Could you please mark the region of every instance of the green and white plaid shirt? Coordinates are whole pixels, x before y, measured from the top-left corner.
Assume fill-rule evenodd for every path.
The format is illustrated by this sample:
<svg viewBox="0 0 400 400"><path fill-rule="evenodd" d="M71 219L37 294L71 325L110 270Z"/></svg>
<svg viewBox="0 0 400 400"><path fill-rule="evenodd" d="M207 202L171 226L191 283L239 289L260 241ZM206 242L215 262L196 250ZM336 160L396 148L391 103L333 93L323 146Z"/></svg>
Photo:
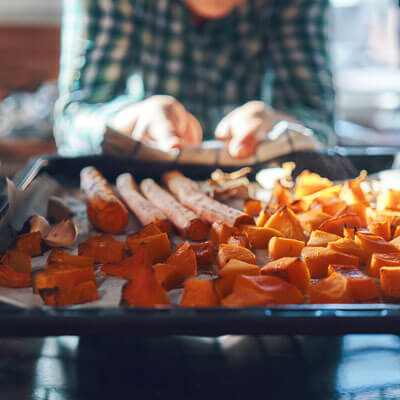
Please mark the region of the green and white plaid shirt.
<svg viewBox="0 0 400 400"><path fill-rule="evenodd" d="M56 105L55 120L55 136L61 152L65 154L97 152L108 121L125 106L156 94L167 94L175 97L200 120L205 139L210 139L219 120L233 109L251 100L262 100L279 110L292 115L313 129L323 142L331 144L334 139L333 126L334 93L328 46L328 25L329 0L249 0L223 19L207 21L203 26L197 26L183 0L66 0L64 4L61 67L59 82L60 95Z"/></svg>

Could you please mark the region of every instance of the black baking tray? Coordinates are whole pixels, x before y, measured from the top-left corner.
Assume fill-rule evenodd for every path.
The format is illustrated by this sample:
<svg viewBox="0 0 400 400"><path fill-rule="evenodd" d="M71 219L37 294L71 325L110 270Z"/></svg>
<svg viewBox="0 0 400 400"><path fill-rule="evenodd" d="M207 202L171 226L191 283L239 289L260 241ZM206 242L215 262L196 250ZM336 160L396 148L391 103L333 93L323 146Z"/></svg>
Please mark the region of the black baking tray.
<svg viewBox="0 0 400 400"><path fill-rule="evenodd" d="M131 308L106 308L80 309L60 307L42 307L23 309L5 305L0 305L0 336L96 335L114 335L119 332L128 335L187 335L214 336L226 334L275 334L330 335L354 333L400 333L400 304L349 304L345 305L304 305L257 308L226 309L220 308L196 308L188 309L176 307L155 309ZM24 189L39 175L45 172L58 180L61 184L75 186L79 183L79 172L85 166L94 165L110 180L114 180L119 173L129 171L138 179L149 177L156 179L168 168L177 168L192 178L201 179L208 177L216 166L199 166L176 164L150 163L134 160L122 160L102 155L68 158L53 155L30 160L13 180L19 188ZM333 179L344 179L356 176L362 168L370 173L389 168L393 165L396 149L380 148L356 149L337 148L335 152L293 154L274 160L267 164L254 166L253 173L269 165L276 165L284 161L295 160L297 172L307 168ZM8 205L2 203L0 210Z"/></svg>

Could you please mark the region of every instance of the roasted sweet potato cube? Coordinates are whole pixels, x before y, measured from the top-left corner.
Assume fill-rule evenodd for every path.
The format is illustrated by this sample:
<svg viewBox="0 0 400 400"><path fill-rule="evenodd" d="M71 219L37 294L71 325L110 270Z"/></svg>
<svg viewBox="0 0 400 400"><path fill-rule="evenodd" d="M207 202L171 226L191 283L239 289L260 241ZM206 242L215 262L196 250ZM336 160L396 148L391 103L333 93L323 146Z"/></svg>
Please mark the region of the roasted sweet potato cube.
<svg viewBox="0 0 400 400"><path fill-rule="evenodd" d="M53 249L48 256L46 263L46 268L49 269L59 265L72 265L80 267L85 267L94 268L94 259L91 257L83 256L79 256L68 253L66 251L59 249Z"/></svg>
<svg viewBox="0 0 400 400"><path fill-rule="evenodd" d="M330 219L331 219L331 215L328 214L321 211L315 210L311 210L306 212L298 214L297 216L304 230L308 231L306 232L311 232L319 228L320 225L324 222Z"/></svg>
<svg viewBox="0 0 400 400"><path fill-rule="evenodd" d="M367 265L366 273L370 276L379 277L380 269L384 266L400 266L400 252L396 253L373 253L369 265Z"/></svg>
<svg viewBox="0 0 400 400"><path fill-rule="evenodd" d="M129 236L133 239L139 239L150 236L156 235L162 233L158 226L153 223L150 224L145 226L137 232Z"/></svg>
<svg viewBox="0 0 400 400"><path fill-rule="evenodd" d="M126 244L128 248L132 255L136 254L141 248L145 248L147 250L150 260L152 264L157 263L163 262L170 254L171 249L170 246L170 242L166 233L163 233L155 235L149 236L138 239L133 238L129 235L126 240Z"/></svg>
<svg viewBox="0 0 400 400"><path fill-rule="evenodd" d="M187 279L184 284L184 289L180 304L180 306L185 307L216 307L219 303L219 298L215 290L214 284L213 280L199 279Z"/></svg>
<svg viewBox="0 0 400 400"><path fill-rule="evenodd" d="M86 281L76 285L72 287L57 287L46 289L40 289L39 294L43 300L46 305L55 306L64 306L76 304L80 304L98 300L99 298L97 290L97 286L91 281Z"/></svg>
<svg viewBox="0 0 400 400"><path fill-rule="evenodd" d="M293 199L290 190L282 185L279 181L277 181L272 191L270 200L268 203L266 208L270 211L274 212L275 211L281 207L285 206L289 206L293 201Z"/></svg>
<svg viewBox="0 0 400 400"><path fill-rule="evenodd" d="M283 257L299 257L301 254L301 252L305 245L303 241L298 241L298 240L279 237L273 237L269 242L268 249L268 253L271 258L276 259Z"/></svg>
<svg viewBox="0 0 400 400"><path fill-rule="evenodd" d="M79 244L78 251L78 256L84 256L93 258L95 263L116 263L120 262L124 258L126 253L125 244L114 239L112 235L103 234L101 235L97 235L86 239Z"/></svg>
<svg viewBox="0 0 400 400"><path fill-rule="evenodd" d="M311 233L311 235L309 241L307 242L307 246L314 247L327 247L329 243L341 239L341 237L337 235L326 232L320 231L321 230L316 230Z"/></svg>
<svg viewBox="0 0 400 400"><path fill-rule="evenodd" d="M348 181L344 187L341 195L346 201L348 203L352 205L355 204L361 204L368 203L364 192L360 184L365 180L365 174L362 172L358 178Z"/></svg>
<svg viewBox="0 0 400 400"><path fill-rule="evenodd" d="M348 279L340 273L334 272L327 278L312 284L309 291L310 304L350 303L354 300L352 298Z"/></svg>
<svg viewBox="0 0 400 400"><path fill-rule="evenodd" d="M167 291L182 286L185 277L179 267L175 265L160 263L153 265L153 269L155 277L159 284Z"/></svg>
<svg viewBox="0 0 400 400"><path fill-rule="evenodd" d="M391 240L391 231L390 222L388 218L379 218L372 221L368 224L368 228L370 232L374 234L383 238L384 240L389 241Z"/></svg>
<svg viewBox="0 0 400 400"><path fill-rule="evenodd" d="M191 243L190 246L194 252L196 259L198 265L209 265L213 263L215 258L215 253L213 243L210 241L204 241L206 242L195 243ZM176 249L178 250L181 247L185 245L183 244L179 244Z"/></svg>
<svg viewBox="0 0 400 400"><path fill-rule="evenodd" d="M278 304L282 305L287 304L298 304L303 303L304 297L300 290L293 285L285 281L273 276L268 276L264 275L260 276L250 276L240 275L236 278L233 289L233 292L244 290L251 290L268 295L273 299L274 304Z"/></svg>
<svg viewBox="0 0 400 400"><path fill-rule="evenodd" d="M18 250L12 249L8 249L2 257L1 260L1 264L6 265L10 267L17 272L30 274L32 270L31 258L29 254Z"/></svg>
<svg viewBox="0 0 400 400"><path fill-rule="evenodd" d="M380 296L379 290L373 279L367 276L363 273L357 268L352 266L344 265L330 265L328 269L328 275L331 275L333 273L338 273L343 275L348 281L348 285L350 290L351 296L354 301L366 301L375 299Z"/></svg>
<svg viewBox="0 0 400 400"><path fill-rule="evenodd" d="M317 198L312 201L310 207L310 209L314 210L318 210L322 212L326 213L332 216L333 217L345 207L346 207L346 202L343 200L337 197L322 197L324 196Z"/></svg>
<svg viewBox="0 0 400 400"><path fill-rule="evenodd" d="M258 227L250 225L243 225L241 228L243 232L247 235L250 248L259 249L263 249L268 248L268 244L271 238L275 236L282 236L280 232L275 229L271 228L262 227Z"/></svg>
<svg viewBox="0 0 400 400"><path fill-rule="evenodd" d="M394 228L393 233L393 239L400 237L400 225L398 225Z"/></svg>
<svg viewBox="0 0 400 400"><path fill-rule="evenodd" d="M355 240L355 235L357 231L357 229L353 227L351 228L350 228L345 225L343 229L343 237L346 239Z"/></svg>
<svg viewBox="0 0 400 400"><path fill-rule="evenodd" d="M378 211L385 210L389 210L400 211L400 191L398 190L390 189L378 195L377 200L377 209Z"/></svg>
<svg viewBox="0 0 400 400"><path fill-rule="evenodd" d="M18 250L26 253L32 256L37 256L42 254L42 240L40 232L32 232L30 233L22 234L17 237L14 247Z"/></svg>
<svg viewBox="0 0 400 400"><path fill-rule="evenodd" d="M219 245L223 243L227 243L228 240L236 230L237 229L229 227L226 225L218 222L214 222L211 227L210 234L210 238L214 246L214 247L218 248Z"/></svg>
<svg viewBox="0 0 400 400"><path fill-rule="evenodd" d="M382 292L384 297L393 298L400 298L400 267L393 267L385 266L380 269L380 284Z"/></svg>
<svg viewBox="0 0 400 400"><path fill-rule="evenodd" d="M338 264L358 266L359 265L359 261L358 257L349 254L341 253L331 249L323 247L305 247L302 251L302 257L310 271L311 278L321 278L326 277L328 272L328 268L330 264Z"/></svg>
<svg viewBox="0 0 400 400"><path fill-rule="evenodd" d="M220 277L215 283L215 288L221 299L230 294L232 291L235 279L239 275L260 275L260 269L258 265L251 264L235 259L231 259L224 267L219 273Z"/></svg>
<svg viewBox="0 0 400 400"><path fill-rule="evenodd" d="M344 227L360 229L362 225L360 217L357 215L343 215L345 216L335 217L322 223L319 228L319 230L334 234L342 237Z"/></svg>
<svg viewBox="0 0 400 400"><path fill-rule="evenodd" d="M356 234L355 241L364 251L364 255L362 263L369 265L370 260L373 253L389 253L400 252L393 243L385 241L384 239L379 236L366 232L362 232L358 231Z"/></svg>
<svg viewBox="0 0 400 400"><path fill-rule="evenodd" d="M232 259L236 259L250 264L257 264L256 256L250 250L240 246L235 246L227 244L221 244L219 247L217 257L217 263L220 268L223 268L228 261Z"/></svg>
<svg viewBox="0 0 400 400"><path fill-rule="evenodd" d="M309 172L311 171L305 170L297 177L295 187L295 195L296 199L300 199L308 195L313 194L327 188L333 186L333 182L326 178L322 178L319 174L313 173Z"/></svg>
<svg viewBox="0 0 400 400"><path fill-rule="evenodd" d="M177 266L181 274L185 277L191 277L197 275L197 261L194 250L192 248L189 242L185 242L183 245L179 246L173 254L167 259L166 263Z"/></svg>
<svg viewBox="0 0 400 400"><path fill-rule="evenodd" d="M292 210L285 206L276 211L269 219L265 225L265 228L271 228L276 230L280 232L282 237L290 238L306 242L307 238L304 232L304 230L299 220Z"/></svg>
<svg viewBox="0 0 400 400"><path fill-rule="evenodd" d="M245 232L236 232L238 233L233 233L233 235L228 239L227 244L249 248L250 246L248 236Z"/></svg>
<svg viewBox="0 0 400 400"><path fill-rule="evenodd" d="M144 265L148 265L150 262L148 254L146 249L141 249L143 250L139 251L134 255L121 261L122 262L111 264L112 263L102 265L101 270L108 275L118 277L124 279L134 279L136 275L138 270Z"/></svg>
<svg viewBox="0 0 400 400"><path fill-rule="evenodd" d="M83 282L92 281L97 287L97 283L95 275L94 269L86 267L80 267L67 265L65 266L57 266L49 270L45 269L39 270L32 272L32 285L34 293L38 293L40 289L49 289L57 287L60 289L63 288L71 288Z"/></svg>
<svg viewBox="0 0 400 400"><path fill-rule="evenodd" d="M259 200L250 199L245 202L243 208L244 213L245 213L253 217L258 217L261 212L263 208L263 203Z"/></svg>
<svg viewBox="0 0 400 400"><path fill-rule="evenodd" d="M357 215L360 219L362 228L366 228L368 223L367 218L367 206L363 203L355 203L346 206L338 212L335 216L335 217L339 217L349 215Z"/></svg>
<svg viewBox="0 0 400 400"><path fill-rule="evenodd" d="M353 255L357 257L361 260L363 259L364 253L363 249L353 240L343 238L333 242L328 243L328 248L342 253Z"/></svg>
<svg viewBox="0 0 400 400"><path fill-rule="evenodd" d="M284 257L270 262L261 268L261 274L264 275L275 276L283 280L287 281L297 287L302 293L307 294L310 284L310 273L308 268L305 263L301 258L297 257Z"/></svg>
<svg viewBox="0 0 400 400"><path fill-rule="evenodd" d="M266 223L270 217L271 215L269 211L264 209L259 215L257 218L256 222L256 226L261 227L263 227Z"/></svg>
<svg viewBox="0 0 400 400"><path fill-rule="evenodd" d="M31 273L24 273L18 272L13 269L7 265L0 264L0 286L12 288L19 288L30 287L32 284L31 277Z"/></svg>
<svg viewBox="0 0 400 400"><path fill-rule="evenodd" d="M267 293L259 292L252 290L236 290L226 297L220 301L223 307L262 307L275 304L274 299Z"/></svg>
<svg viewBox="0 0 400 400"><path fill-rule="evenodd" d="M159 283L156 278L149 262L147 265L143 264L138 268L136 278L128 281L124 286L122 290L121 302L119 303L123 306L150 307L153 307L171 304L169 299L165 291Z"/></svg>

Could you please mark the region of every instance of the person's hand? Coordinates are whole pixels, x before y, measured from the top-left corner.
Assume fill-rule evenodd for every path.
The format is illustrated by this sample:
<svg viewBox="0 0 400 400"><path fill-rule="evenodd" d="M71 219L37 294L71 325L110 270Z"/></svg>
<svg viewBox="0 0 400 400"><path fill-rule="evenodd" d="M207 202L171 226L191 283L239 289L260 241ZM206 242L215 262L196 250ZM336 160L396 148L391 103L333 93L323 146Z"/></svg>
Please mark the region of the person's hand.
<svg viewBox="0 0 400 400"><path fill-rule="evenodd" d="M164 151L168 151L174 148L181 148L187 146L202 144L202 132L200 124L195 117L184 108L184 106L171 96L157 95L127 107L120 111L115 117L112 124L113 128L132 137L137 140L154 146Z"/></svg>
<svg viewBox="0 0 400 400"><path fill-rule="evenodd" d="M257 146L264 138L267 133L273 128L276 123L283 119L287 120L292 118L276 111L260 101L250 101L232 111L222 119L216 128L215 135L216 139L223 140L227 142L228 151L231 156L235 158L245 158L249 157L255 153Z"/></svg>

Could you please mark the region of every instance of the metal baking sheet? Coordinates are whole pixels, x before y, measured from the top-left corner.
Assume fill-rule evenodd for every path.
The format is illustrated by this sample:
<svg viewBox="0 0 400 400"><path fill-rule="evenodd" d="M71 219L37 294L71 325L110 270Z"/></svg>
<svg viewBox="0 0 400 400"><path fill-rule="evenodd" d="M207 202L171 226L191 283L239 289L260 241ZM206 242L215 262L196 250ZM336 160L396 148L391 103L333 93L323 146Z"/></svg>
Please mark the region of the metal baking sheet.
<svg viewBox="0 0 400 400"><path fill-rule="evenodd" d="M109 307L94 307L86 308L37 306L32 308L19 308L8 305L0 306L0 323L2 327L0 335L4 336L11 335L27 336L44 335L112 335L118 332L134 335L152 334L157 335L167 335L176 334L213 336L224 334L294 334L327 335L351 333L400 333L400 305L392 304L348 304L346 305L312 305L280 306L261 308L226 309L222 308L206 309L197 308L187 309L177 307L152 309ZM132 160L123 162L109 157L101 156L70 158L51 156L31 161L15 179L16 186L26 191L38 178L47 174L61 185L72 189L78 185L80 169L88 165L96 165L108 179L113 180L121 172L129 171L139 178L148 177L158 178L165 169L165 165L156 163L146 164ZM317 157L324 159L324 165L337 162L336 154L329 159L329 154L320 154L313 157L308 154L301 161L303 167L325 174L315 167ZM195 170L187 170L181 164L179 168L186 174L199 179L206 177L211 171L205 167ZM370 165L368 157L364 157L366 165ZM379 155L387 161L388 154ZM302 155L296 154L297 159L301 160ZM312 160L311 165L307 165L307 160ZM352 175L339 177L344 179ZM176 164L169 167L176 168Z"/></svg>

